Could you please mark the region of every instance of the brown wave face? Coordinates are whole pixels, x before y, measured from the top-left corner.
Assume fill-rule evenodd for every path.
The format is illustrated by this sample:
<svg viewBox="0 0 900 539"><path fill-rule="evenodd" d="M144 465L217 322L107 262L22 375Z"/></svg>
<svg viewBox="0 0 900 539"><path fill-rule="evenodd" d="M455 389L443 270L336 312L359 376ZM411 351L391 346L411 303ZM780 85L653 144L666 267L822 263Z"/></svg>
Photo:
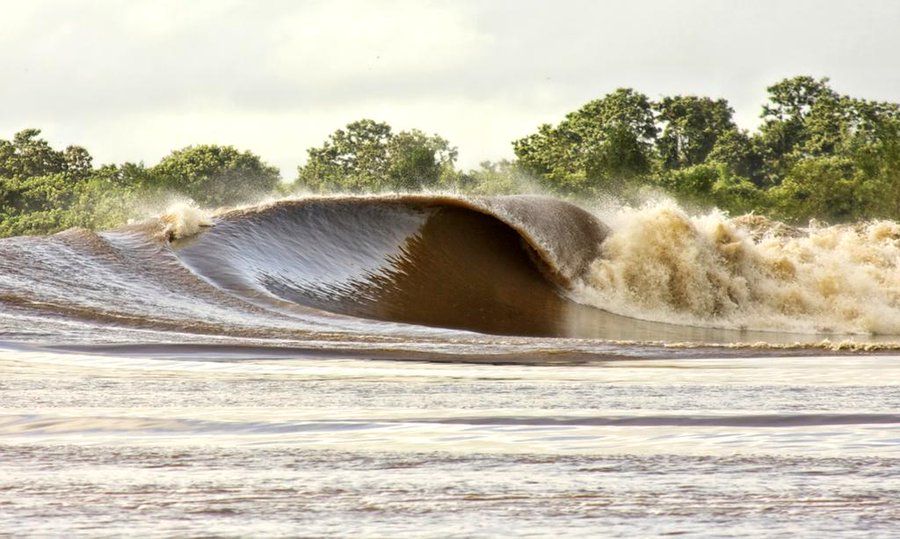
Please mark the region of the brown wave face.
<svg viewBox="0 0 900 539"><path fill-rule="evenodd" d="M259 301L283 300L312 308L359 317L511 335L546 336L572 335L572 318L601 312L569 301L562 294L595 260L607 231L605 226L584 210L565 202L536 196L503 197L466 200L447 197L407 196L403 197L321 198L280 202L264 208L226 213L212 228L198 236L174 243L178 257L191 269L220 288Z"/></svg>

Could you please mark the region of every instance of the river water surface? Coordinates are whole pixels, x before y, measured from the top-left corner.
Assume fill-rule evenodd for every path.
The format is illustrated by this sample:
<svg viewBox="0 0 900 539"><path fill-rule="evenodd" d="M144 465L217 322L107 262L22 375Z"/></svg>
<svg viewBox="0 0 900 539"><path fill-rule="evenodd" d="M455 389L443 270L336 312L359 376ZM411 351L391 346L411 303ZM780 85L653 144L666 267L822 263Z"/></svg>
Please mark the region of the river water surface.
<svg viewBox="0 0 900 539"><path fill-rule="evenodd" d="M59 354L17 350L0 354L3 403L0 413L0 529L20 535L170 535L361 536L621 535L694 534L709 536L892 536L900 525L900 356L736 359L622 360L587 366L467 365L211 355L200 357Z"/></svg>
<svg viewBox="0 0 900 539"><path fill-rule="evenodd" d="M342 198L289 201L210 216L187 213L104 233L71 230L51 237L0 239L0 536L352 536L356 537L599 536L893 537L900 534L900 226L886 222L800 231L759 222L688 217L668 207L607 224L596 215L563 202L535 197L466 200L449 197Z"/></svg>

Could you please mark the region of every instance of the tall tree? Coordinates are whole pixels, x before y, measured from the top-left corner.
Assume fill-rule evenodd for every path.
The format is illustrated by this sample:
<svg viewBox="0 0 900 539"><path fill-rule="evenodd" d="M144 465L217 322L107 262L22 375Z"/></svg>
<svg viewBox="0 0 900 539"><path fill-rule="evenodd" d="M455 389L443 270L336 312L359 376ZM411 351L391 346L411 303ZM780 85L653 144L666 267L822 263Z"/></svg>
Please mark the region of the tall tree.
<svg viewBox="0 0 900 539"><path fill-rule="evenodd" d="M437 186L445 175L451 173L458 152L446 140L436 135L429 136L418 130L394 132L388 124L367 119L363 119L349 124L331 134L322 146L308 149L308 163L298 168L296 187L319 192L332 191L371 192L387 190L410 190Z"/></svg>
<svg viewBox="0 0 900 539"><path fill-rule="evenodd" d="M277 169L268 165L259 157L248 151L241 152L232 146L202 145L187 147L173 152L149 170L148 187L166 189L187 195L200 204L206 206L231 205L249 201L254 197L272 192L280 180L280 175Z"/></svg>
<svg viewBox="0 0 900 539"><path fill-rule="evenodd" d="M692 96L676 96L664 98L653 106L657 112L657 119L663 126L657 145L662 164L667 169L678 169L703 163L707 158L719 139L727 134L736 132L737 128L733 120L733 110L726 100Z"/></svg>
<svg viewBox="0 0 900 539"><path fill-rule="evenodd" d="M749 179L757 186L762 186L764 180L762 166L762 159L750 136L744 131L736 128L724 132L718 136L712 149L705 160L711 163L719 163L727 166L731 172L741 177Z"/></svg>
<svg viewBox="0 0 900 539"><path fill-rule="evenodd" d="M84 179L90 176L94 172L93 163L93 158L86 149L80 146L68 146L63 153L63 157L65 164L65 171L72 177L78 179Z"/></svg>
<svg viewBox="0 0 900 539"><path fill-rule="evenodd" d="M586 193L613 186L624 180L645 174L650 170L657 133L652 107L648 97L631 89L619 89L598 100L592 101L570 114L558 126L542 125L537 132L513 143L515 153L524 168L544 179L548 184L565 192Z"/></svg>
<svg viewBox="0 0 900 539"><path fill-rule="evenodd" d="M62 173L66 171L66 158L64 153L53 149L46 140L39 138L41 131L37 129L25 129L15 134L12 141L0 140L0 177L14 178L29 178L51 174Z"/></svg>
<svg viewBox="0 0 900 539"><path fill-rule="evenodd" d="M783 80L767 88L769 102L763 106L762 123L757 141L766 161L771 183L779 183L780 177L791 165L795 150L809 140L809 133L806 127L806 120L820 101L834 102L839 96L828 86L829 78L817 79L807 76L799 76Z"/></svg>

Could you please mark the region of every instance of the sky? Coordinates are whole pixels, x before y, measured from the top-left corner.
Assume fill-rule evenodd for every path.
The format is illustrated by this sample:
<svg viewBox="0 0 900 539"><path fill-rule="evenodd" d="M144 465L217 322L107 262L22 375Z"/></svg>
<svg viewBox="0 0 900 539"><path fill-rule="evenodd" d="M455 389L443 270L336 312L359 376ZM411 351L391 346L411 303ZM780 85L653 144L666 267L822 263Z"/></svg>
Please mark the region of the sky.
<svg viewBox="0 0 900 539"><path fill-rule="evenodd" d="M891 0L803 0L451 1L444 2L351 0L309 1L40 1L0 0L0 138L9 138L22 128L37 127L54 146L83 145L95 156L95 164L141 160L150 166L172 150L192 144L227 144L250 150L281 169L285 179L293 179L309 147L320 145L332 131L363 117L388 122L397 130L416 128L443 136L459 149L459 165L469 169L485 159L512 158L511 142L617 88L630 86L651 96L694 94L728 98L741 127L756 128L767 85L797 74L830 77L837 92L873 99L900 102L900 2Z"/></svg>

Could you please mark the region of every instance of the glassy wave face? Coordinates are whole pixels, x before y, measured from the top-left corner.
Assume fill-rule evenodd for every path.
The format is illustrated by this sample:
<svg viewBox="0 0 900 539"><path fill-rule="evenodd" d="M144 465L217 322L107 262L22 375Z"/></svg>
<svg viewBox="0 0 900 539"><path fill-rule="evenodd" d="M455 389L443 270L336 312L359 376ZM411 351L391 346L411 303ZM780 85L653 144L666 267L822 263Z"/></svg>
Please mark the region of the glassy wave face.
<svg viewBox="0 0 900 539"><path fill-rule="evenodd" d="M900 224L888 221L797 230L753 215L730 219L716 213L695 217L670 203L592 212L562 200L538 196L468 198L438 195L312 197L287 200L209 214L186 205L150 221L101 234L75 229L51 236L0 239L0 333L4 340L76 345L197 343L319 347L323 350L362 350L427 358L440 353L461 354L474 345L482 353L597 354L602 341L651 341L661 346L717 344L757 346L810 345L827 339L897 349L900 332Z"/></svg>

